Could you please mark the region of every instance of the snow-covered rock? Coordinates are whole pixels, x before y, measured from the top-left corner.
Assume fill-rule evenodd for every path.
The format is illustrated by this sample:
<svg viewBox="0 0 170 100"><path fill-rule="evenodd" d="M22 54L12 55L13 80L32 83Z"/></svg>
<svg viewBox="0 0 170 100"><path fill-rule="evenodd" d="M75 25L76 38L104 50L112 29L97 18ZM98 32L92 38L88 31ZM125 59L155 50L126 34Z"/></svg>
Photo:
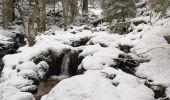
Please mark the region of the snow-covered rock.
<svg viewBox="0 0 170 100"><path fill-rule="evenodd" d="M9 97L7 100L35 100L34 96L30 93L24 92L19 92Z"/></svg>
<svg viewBox="0 0 170 100"><path fill-rule="evenodd" d="M24 92L20 92L19 89L9 86L3 86L5 87L1 87L0 92L0 100L35 100L34 96L30 93Z"/></svg>
<svg viewBox="0 0 170 100"><path fill-rule="evenodd" d="M76 100L74 99L79 100L111 100L115 99L116 100L121 100L117 92L116 94L116 88L112 85L110 80L94 75L88 74L84 74L86 75L80 75L72 77L73 78L66 79L60 82L56 87L51 90L51 92L43 97L42 98L41 100Z"/></svg>
<svg viewBox="0 0 170 100"><path fill-rule="evenodd" d="M99 51L100 52L95 52L95 53L84 58L82 62L82 67L86 70L95 70L105 68L103 67L108 66L115 65L114 58L118 58L118 55L122 53L123 53L123 52L116 48L108 47L109 48L105 48Z"/></svg>

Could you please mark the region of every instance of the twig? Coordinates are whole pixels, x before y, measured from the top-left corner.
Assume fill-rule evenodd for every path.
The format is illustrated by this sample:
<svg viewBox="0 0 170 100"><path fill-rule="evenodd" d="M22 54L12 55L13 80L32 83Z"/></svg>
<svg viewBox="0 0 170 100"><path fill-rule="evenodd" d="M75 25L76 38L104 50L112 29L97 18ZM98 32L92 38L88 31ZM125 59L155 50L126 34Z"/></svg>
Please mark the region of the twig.
<svg viewBox="0 0 170 100"><path fill-rule="evenodd" d="M162 49L168 49L164 47L154 47L156 48L152 48L142 53L141 53L137 55L141 55L147 53L152 50L161 48Z"/></svg>

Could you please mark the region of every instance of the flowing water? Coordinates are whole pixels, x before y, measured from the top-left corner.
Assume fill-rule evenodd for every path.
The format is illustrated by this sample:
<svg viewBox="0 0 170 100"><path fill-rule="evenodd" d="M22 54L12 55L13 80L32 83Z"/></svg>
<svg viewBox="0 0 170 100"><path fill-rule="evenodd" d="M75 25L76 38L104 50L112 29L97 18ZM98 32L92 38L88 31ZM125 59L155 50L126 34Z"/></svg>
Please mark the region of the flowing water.
<svg viewBox="0 0 170 100"><path fill-rule="evenodd" d="M42 96L48 94L53 87L58 84L59 80L50 80L46 80L48 81L41 82L38 87L38 90L36 94L34 94L34 97L37 99L35 100L40 100ZM60 79L61 78L62 79L67 78L69 75L69 71L68 70L70 61L69 54L65 54L63 58L63 62L62 63L60 71L61 70L60 76L57 77Z"/></svg>
<svg viewBox="0 0 170 100"><path fill-rule="evenodd" d="M69 75L68 69L70 60L69 55L70 54L66 54L63 59L63 61L61 67L61 71L60 75L67 76Z"/></svg>
<svg viewBox="0 0 170 100"><path fill-rule="evenodd" d="M43 95L48 94L53 87L59 83L59 81L57 80L48 80L44 82L42 82L39 84L37 93L33 94L36 100L40 100Z"/></svg>

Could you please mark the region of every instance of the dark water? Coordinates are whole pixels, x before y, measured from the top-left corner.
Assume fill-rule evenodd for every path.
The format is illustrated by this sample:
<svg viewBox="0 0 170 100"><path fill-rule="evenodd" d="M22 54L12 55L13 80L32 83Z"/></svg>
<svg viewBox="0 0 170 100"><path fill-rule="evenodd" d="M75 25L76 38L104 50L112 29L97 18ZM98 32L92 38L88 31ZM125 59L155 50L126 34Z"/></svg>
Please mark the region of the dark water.
<svg viewBox="0 0 170 100"><path fill-rule="evenodd" d="M40 100L43 95L48 94L53 87L60 82L57 80L48 80L44 82L42 82L39 84L37 93L33 94L36 99L36 100Z"/></svg>

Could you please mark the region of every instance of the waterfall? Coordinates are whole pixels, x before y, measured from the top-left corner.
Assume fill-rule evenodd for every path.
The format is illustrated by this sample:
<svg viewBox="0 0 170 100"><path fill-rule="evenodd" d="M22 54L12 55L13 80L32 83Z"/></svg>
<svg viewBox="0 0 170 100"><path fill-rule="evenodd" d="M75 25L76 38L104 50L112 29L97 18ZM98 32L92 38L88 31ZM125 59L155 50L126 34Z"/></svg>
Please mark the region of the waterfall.
<svg viewBox="0 0 170 100"><path fill-rule="evenodd" d="M61 71L60 75L63 76L69 76L69 72L68 69L70 61L69 54L65 54L63 58L63 61L61 67Z"/></svg>

